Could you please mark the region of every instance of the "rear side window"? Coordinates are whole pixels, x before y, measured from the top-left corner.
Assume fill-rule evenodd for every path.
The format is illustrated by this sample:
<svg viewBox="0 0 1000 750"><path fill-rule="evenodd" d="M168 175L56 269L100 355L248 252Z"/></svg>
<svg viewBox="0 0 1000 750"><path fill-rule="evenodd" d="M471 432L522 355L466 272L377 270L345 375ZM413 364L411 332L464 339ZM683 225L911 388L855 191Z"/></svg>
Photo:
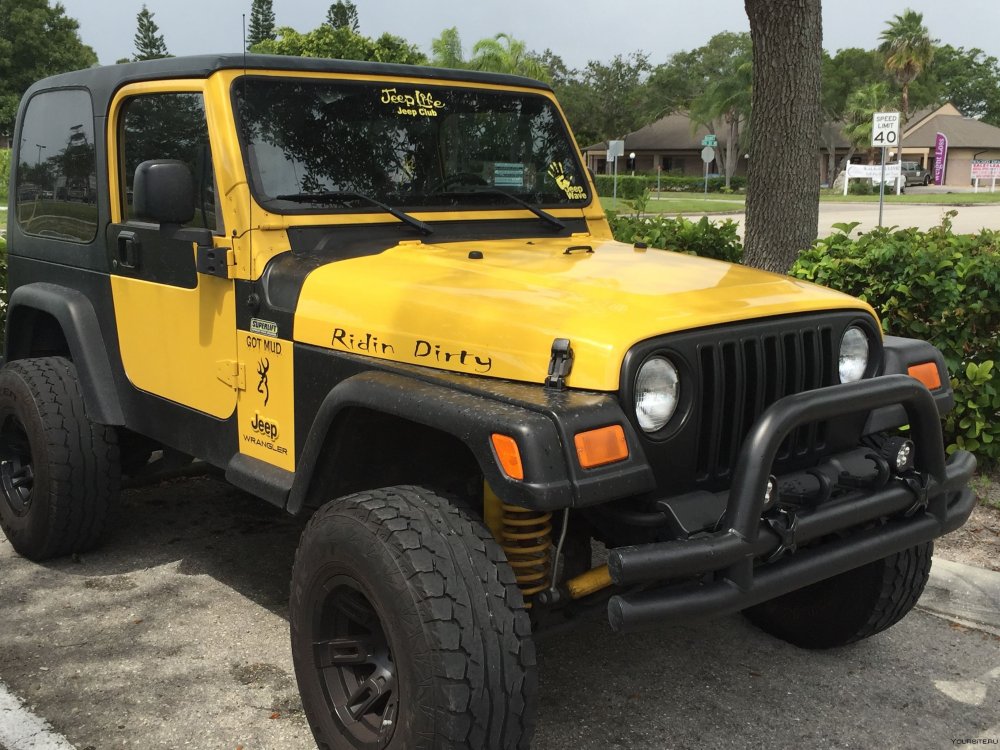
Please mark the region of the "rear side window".
<svg viewBox="0 0 1000 750"><path fill-rule="evenodd" d="M194 92L139 95L126 101L119 122L119 130L122 152L123 214L127 220L136 220L133 201L134 174L138 165L147 160L175 159L184 162L190 170L194 179L196 212L190 226L219 230L215 185L206 118L202 94Z"/></svg>
<svg viewBox="0 0 1000 750"><path fill-rule="evenodd" d="M24 233L79 243L89 243L96 237L98 222L96 164L92 103L89 94L82 90L60 90L39 93L30 99L25 112L18 150L15 192L15 209L18 223Z"/></svg>

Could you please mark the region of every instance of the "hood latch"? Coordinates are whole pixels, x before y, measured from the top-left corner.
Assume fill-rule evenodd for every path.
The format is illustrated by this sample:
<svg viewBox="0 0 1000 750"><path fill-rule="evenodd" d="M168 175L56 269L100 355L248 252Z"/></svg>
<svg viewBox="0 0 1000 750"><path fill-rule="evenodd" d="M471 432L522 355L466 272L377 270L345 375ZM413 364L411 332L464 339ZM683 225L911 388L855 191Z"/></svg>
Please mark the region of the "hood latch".
<svg viewBox="0 0 1000 750"><path fill-rule="evenodd" d="M571 372L573 364L574 356L570 340L565 338L558 338L553 341L547 377L544 384L546 388L561 390L566 389L565 380Z"/></svg>

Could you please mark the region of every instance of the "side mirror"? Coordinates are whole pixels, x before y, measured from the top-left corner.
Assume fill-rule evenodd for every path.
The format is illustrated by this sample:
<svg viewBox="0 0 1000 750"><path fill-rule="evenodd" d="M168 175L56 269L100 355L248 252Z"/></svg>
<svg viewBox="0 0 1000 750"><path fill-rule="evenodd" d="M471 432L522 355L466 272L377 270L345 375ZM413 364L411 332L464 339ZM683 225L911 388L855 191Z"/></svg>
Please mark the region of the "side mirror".
<svg viewBox="0 0 1000 750"><path fill-rule="evenodd" d="M186 224L194 218L195 210L195 195L193 178L190 170L186 164L178 160L148 160L139 164L135 171L133 190L134 207L137 218L163 224Z"/></svg>

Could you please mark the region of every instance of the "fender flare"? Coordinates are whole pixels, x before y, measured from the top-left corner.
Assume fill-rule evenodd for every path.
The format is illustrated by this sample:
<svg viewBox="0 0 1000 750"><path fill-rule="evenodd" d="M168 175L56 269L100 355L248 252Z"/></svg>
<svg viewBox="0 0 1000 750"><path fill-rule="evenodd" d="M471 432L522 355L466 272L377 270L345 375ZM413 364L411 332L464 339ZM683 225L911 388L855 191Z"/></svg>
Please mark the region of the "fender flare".
<svg viewBox="0 0 1000 750"><path fill-rule="evenodd" d="M348 378L331 389L320 406L300 454L286 509L295 516L302 511L326 437L344 409L358 407L399 417L452 435L468 447L477 461L487 482L503 501L538 509L567 507L573 504L574 490L566 464L560 435L553 421L546 415L503 402L386 371L367 371ZM495 431L515 438L519 445L527 481L515 481L506 476L499 467L490 438Z"/></svg>
<svg viewBox="0 0 1000 750"><path fill-rule="evenodd" d="M87 416L93 421L101 424L119 426L124 424L124 415L117 390L105 339L95 310L89 298L78 290L50 283L40 282L20 286L11 293L7 315L7 333L5 343L5 361L24 358L25 354L14 325L21 314L32 310L47 313L57 321L69 347L71 358L77 370Z"/></svg>

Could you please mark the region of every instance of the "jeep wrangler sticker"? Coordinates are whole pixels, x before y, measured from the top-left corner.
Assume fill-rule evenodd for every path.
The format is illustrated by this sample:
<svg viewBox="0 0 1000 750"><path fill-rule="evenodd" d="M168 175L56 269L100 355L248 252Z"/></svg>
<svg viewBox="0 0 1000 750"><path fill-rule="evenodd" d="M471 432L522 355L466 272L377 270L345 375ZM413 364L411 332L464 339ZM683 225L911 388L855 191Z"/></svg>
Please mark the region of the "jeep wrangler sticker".
<svg viewBox="0 0 1000 750"><path fill-rule="evenodd" d="M288 470L294 469L294 413L293 346L291 342L264 335L241 331L239 337L239 357L245 373L244 390L240 391L238 406L239 416L240 450L245 454ZM278 429L282 424L288 429Z"/></svg>
<svg viewBox="0 0 1000 750"><path fill-rule="evenodd" d="M396 107L396 115L415 117L418 116L436 117L439 110L447 106L441 101L436 99L433 94L414 89L411 93L401 93L395 87L381 89L380 103Z"/></svg>

